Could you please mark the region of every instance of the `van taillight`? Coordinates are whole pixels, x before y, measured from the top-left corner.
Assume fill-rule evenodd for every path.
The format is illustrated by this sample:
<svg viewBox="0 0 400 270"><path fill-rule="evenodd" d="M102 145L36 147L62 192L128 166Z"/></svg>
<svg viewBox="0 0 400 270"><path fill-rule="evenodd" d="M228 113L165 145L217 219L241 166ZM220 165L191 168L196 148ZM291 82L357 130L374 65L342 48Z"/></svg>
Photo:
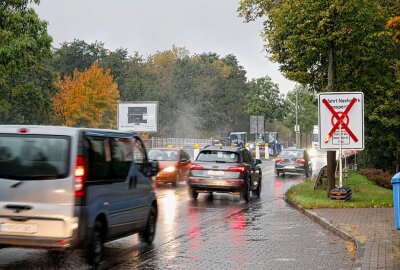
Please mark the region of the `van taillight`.
<svg viewBox="0 0 400 270"><path fill-rule="evenodd" d="M296 163L305 163L305 160L301 158L297 159L296 158Z"/></svg>
<svg viewBox="0 0 400 270"><path fill-rule="evenodd" d="M234 167L229 167L228 170L230 171L239 172L243 172L245 171L245 167L243 166L232 166Z"/></svg>
<svg viewBox="0 0 400 270"><path fill-rule="evenodd" d="M85 160L83 156L77 156L76 165L74 175L75 179L74 181L75 197L82 197L85 193L85 185L86 175Z"/></svg>

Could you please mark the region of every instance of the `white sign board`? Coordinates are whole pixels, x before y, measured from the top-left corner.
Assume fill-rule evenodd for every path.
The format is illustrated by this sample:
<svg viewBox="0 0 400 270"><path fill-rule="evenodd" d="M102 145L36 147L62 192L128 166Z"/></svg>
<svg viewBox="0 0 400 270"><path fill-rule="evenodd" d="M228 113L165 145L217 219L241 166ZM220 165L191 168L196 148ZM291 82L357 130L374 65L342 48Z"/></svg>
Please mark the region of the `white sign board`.
<svg viewBox="0 0 400 270"><path fill-rule="evenodd" d="M125 131L148 132L158 132L158 102L150 102L120 102L118 105L118 129Z"/></svg>
<svg viewBox="0 0 400 270"><path fill-rule="evenodd" d="M252 115L250 117L250 134L259 134L264 132L264 116L258 115L260 116Z"/></svg>
<svg viewBox="0 0 400 270"><path fill-rule="evenodd" d="M319 144L321 149L340 149L340 138L342 142L341 149L356 149L360 150L364 149L364 96L362 92L329 92L325 93L320 93L318 98L319 120Z"/></svg>

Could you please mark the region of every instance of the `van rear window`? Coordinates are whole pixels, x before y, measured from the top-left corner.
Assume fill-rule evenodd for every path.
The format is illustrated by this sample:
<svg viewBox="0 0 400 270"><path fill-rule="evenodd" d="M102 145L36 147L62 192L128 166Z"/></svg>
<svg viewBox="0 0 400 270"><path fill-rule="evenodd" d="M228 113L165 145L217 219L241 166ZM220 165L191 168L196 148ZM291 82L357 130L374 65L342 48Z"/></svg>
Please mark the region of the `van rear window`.
<svg viewBox="0 0 400 270"><path fill-rule="evenodd" d="M66 136L53 136L31 135L20 135L0 134L0 178L20 180L43 180L64 178L68 175L69 169L69 160L70 138Z"/></svg>

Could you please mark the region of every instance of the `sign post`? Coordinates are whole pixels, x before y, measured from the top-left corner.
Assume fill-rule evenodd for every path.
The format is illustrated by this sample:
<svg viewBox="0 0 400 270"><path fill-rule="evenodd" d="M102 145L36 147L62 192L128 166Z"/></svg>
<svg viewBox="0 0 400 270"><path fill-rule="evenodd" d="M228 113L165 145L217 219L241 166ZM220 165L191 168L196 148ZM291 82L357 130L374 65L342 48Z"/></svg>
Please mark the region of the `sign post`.
<svg viewBox="0 0 400 270"><path fill-rule="evenodd" d="M320 149L338 149L340 158L339 161L339 189L343 189L342 166L342 150L345 149L360 150L364 149L364 97L362 92L330 92L326 93L320 93L318 98L319 120L319 143ZM340 200L348 200L350 196L348 194L344 195L338 191L340 196L338 196Z"/></svg>
<svg viewBox="0 0 400 270"><path fill-rule="evenodd" d="M256 155L256 159L258 159L260 158L259 149L258 134L264 132L264 116L260 115L251 115L250 118L250 134L255 134L255 141Z"/></svg>

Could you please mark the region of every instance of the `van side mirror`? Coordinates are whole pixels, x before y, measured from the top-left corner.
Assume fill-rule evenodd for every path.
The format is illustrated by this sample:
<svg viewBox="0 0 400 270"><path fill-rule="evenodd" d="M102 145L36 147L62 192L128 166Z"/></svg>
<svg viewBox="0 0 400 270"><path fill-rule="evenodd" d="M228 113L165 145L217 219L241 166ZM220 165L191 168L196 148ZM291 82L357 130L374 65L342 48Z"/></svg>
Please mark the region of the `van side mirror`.
<svg viewBox="0 0 400 270"><path fill-rule="evenodd" d="M150 170L150 175L148 176L155 176L157 175L159 171L159 167L158 162L157 160L149 160L149 164L151 169Z"/></svg>

